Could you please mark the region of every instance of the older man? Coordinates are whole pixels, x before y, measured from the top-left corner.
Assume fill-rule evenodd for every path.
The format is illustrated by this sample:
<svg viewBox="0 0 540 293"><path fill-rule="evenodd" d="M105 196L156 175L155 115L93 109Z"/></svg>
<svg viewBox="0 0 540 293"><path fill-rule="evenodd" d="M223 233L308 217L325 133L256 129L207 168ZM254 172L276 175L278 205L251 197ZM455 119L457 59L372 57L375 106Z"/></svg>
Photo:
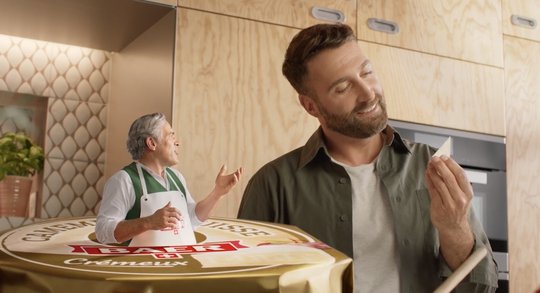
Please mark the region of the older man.
<svg viewBox="0 0 540 293"><path fill-rule="evenodd" d="M103 243L123 243L149 230L175 229L185 217L189 217L191 224L195 227L208 218L210 213L219 199L230 191L240 179L242 172L242 167L225 176L226 168L222 166L215 181L215 187L204 199L196 204L189 192L184 178L180 172L170 167L178 163L177 148L179 144L176 139L175 133L163 114L155 113L142 116L134 121L129 130L127 144L128 150L135 161L113 175L105 184L102 201L97 218L96 231L97 240ZM181 214L178 208L169 204L163 206L148 216L140 217L141 207L140 199L145 194L158 194L166 196L176 196L186 201L188 215Z"/></svg>

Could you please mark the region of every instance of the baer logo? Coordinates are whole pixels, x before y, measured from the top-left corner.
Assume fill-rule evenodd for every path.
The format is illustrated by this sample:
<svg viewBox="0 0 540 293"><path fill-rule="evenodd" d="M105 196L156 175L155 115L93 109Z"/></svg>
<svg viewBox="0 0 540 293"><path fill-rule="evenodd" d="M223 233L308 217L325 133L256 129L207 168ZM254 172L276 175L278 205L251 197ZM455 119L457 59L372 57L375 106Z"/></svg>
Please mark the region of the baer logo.
<svg viewBox="0 0 540 293"><path fill-rule="evenodd" d="M19 267L31 265L34 271L60 273L66 270L85 272L95 276L119 275L144 275L153 276L204 275L216 273L253 271L283 265L333 261L332 257L316 247L318 242L310 236L284 225L275 225L252 221L211 218L195 230L197 245L133 247L114 245L102 245L96 241L94 232L95 226L95 218L71 218L37 223L12 230L0 235L0 262ZM286 245L290 254L282 251Z"/></svg>
<svg viewBox="0 0 540 293"><path fill-rule="evenodd" d="M68 245L73 248L72 253L84 253L90 255L128 255L132 256L143 255L151 255L156 258L182 258L182 254L204 253L217 252L229 252L248 247L241 245L239 240L234 241L218 242L203 243L195 245L169 246L164 247L160 246L144 247L130 247L108 246L84 245Z"/></svg>

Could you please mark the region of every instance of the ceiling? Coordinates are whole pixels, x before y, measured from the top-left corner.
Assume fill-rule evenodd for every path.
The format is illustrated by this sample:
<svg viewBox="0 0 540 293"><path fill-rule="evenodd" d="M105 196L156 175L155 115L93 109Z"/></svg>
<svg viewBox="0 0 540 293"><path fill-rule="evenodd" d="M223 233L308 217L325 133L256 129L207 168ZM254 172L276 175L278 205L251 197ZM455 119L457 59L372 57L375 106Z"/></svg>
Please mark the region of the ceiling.
<svg viewBox="0 0 540 293"><path fill-rule="evenodd" d="M146 30L171 11L174 11L174 7L170 5L155 4L142 0L0 0L0 34L86 47L103 50L119 52Z"/></svg>

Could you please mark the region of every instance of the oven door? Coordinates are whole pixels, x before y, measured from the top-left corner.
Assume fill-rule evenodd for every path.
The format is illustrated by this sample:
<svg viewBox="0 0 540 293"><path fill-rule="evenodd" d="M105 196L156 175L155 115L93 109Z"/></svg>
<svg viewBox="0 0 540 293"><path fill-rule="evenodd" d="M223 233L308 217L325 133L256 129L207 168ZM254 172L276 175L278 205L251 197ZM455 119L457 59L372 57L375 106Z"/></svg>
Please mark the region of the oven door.
<svg viewBox="0 0 540 293"><path fill-rule="evenodd" d="M506 173L502 171L484 170L464 168L473 188L474 194L472 202L472 206L477 217L481 222L488 237L494 253L494 258L498 265L499 275L499 280L508 280L508 247L507 242L508 238L506 188Z"/></svg>

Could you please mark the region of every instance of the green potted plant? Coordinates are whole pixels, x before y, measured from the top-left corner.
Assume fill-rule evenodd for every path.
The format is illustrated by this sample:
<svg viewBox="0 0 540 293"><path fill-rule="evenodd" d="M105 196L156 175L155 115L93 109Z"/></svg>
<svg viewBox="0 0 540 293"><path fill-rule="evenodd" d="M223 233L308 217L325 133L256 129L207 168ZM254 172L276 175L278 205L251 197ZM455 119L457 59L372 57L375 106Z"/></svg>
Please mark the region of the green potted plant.
<svg viewBox="0 0 540 293"><path fill-rule="evenodd" d="M34 174L42 170L44 162L44 155L43 148L35 144L31 138L22 132L17 133L7 132L0 137L0 216L25 216L32 185Z"/></svg>

